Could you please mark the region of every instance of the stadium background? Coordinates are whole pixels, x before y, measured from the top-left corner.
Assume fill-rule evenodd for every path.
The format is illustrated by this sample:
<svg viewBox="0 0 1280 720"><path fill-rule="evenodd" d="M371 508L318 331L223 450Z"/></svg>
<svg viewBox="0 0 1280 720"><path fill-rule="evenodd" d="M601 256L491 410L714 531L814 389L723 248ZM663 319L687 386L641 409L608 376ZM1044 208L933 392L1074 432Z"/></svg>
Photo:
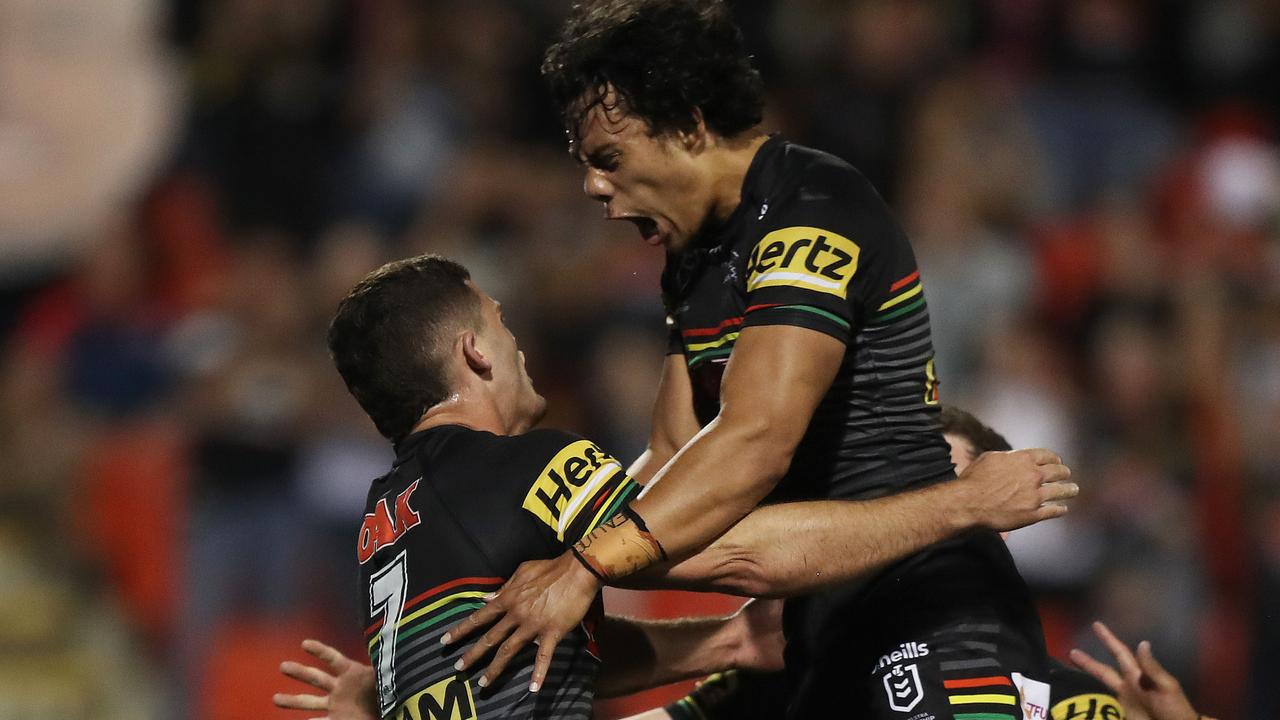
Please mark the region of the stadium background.
<svg viewBox="0 0 1280 720"><path fill-rule="evenodd" d="M583 432L627 459L641 451L663 343L656 287L661 257L586 201L537 73L539 55L567 7L562 0L419 2L405 0L0 0L0 718L286 718L268 706L271 690L292 687L274 668L308 634L357 652L351 540L366 486L391 457L327 364L321 333L336 302L359 276L385 259L431 250L461 259L508 310L552 411L546 423ZM769 86L769 127L853 161L881 188L910 232L925 272L944 400L973 410L1019 445L1059 449L1084 487L1070 518L1015 534L1011 544L1040 600L1052 649L1096 648L1085 623L1101 617L1129 641L1147 637L1204 710L1220 717L1280 718L1280 218L1280 8L1262 0L739 1L733 4ZM661 615L729 607L714 598L612 596L614 610Z"/></svg>

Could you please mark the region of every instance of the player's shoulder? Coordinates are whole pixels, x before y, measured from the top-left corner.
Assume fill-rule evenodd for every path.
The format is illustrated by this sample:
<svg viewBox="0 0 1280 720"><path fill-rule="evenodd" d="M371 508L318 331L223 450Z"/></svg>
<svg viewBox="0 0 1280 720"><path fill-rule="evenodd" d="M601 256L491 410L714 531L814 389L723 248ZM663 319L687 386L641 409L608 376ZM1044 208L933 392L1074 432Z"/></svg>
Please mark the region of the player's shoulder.
<svg viewBox="0 0 1280 720"><path fill-rule="evenodd" d="M800 207L828 205L842 206L847 209L860 209L863 205L879 208L885 204L871 182L850 163L830 153L784 140L779 149L779 164L776 189L781 199Z"/></svg>
<svg viewBox="0 0 1280 720"><path fill-rule="evenodd" d="M1050 717L1054 720L1069 718L1073 720L1123 720L1124 714L1122 705L1107 687L1089 674L1054 660L1050 664L1049 681L1051 688Z"/></svg>
<svg viewBox="0 0 1280 720"><path fill-rule="evenodd" d="M864 249L869 242L872 246L898 242L904 238L889 208L870 181L851 164L827 152L783 140L770 147L771 161L761 173L757 193L765 204L759 216L763 233L794 229L802 234L811 230L851 239Z"/></svg>

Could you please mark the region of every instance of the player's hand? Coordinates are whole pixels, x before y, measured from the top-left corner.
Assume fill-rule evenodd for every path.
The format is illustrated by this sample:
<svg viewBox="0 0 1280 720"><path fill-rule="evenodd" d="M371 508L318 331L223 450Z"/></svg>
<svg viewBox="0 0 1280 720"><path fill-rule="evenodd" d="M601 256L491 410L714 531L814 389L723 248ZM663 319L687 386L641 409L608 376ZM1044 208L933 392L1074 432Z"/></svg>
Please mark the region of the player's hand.
<svg viewBox="0 0 1280 720"><path fill-rule="evenodd" d="M783 634L782 621L783 600L778 599L751 599L728 619L735 628L735 635L740 638L732 666L737 669L764 671L778 671L784 669L783 654L786 642Z"/></svg>
<svg viewBox="0 0 1280 720"><path fill-rule="evenodd" d="M1007 452L986 452L969 465L954 485L954 491L959 494L959 506L966 511L973 524L999 531L1012 530L1063 515L1067 512L1066 500L1075 497L1079 491L1078 485L1070 481L1070 470L1055 453L1044 449L1029 449Z"/></svg>
<svg viewBox="0 0 1280 720"><path fill-rule="evenodd" d="M272 701L279 708L326 712L324 716L315 720L378 720L378 711L373 668L350 659L334 648L315 640L304 640L302 646L305 651L326 663L332 672L290 661L281 662L280 671L287 676L324 691L325 695L276 693Z"/></svg>
<svg viewBox="0 0 1280 720"><path fill-rule="evenodd" d="M1139 643L1136 655L1101 622L1095 622L1092 629L1107 647L1119 666L1118 670L1093 658L1079 648L1071 650L1070 659L1080 668L1107 686L1122 703L1128 720L1197 720L1202 717L1189 702L1176 678L1166 671L1152 654L1150 643L1146 641Z"/></svg>
<svg viewBox="0 0 1280 720"><path fill-rule="evenodd" d="M520 565L514 575L494 594L488 597L488 604L445 633L440 641L446 645L456 643L482 627L493 625L462 657L456 665L457 669L464 670L474 665L496 647L497 651L478 681L479 687L486 687L504 670L513 656L531 641L537 643L538 649L530 686L531 692L537 692L543 684L555 648L564 635L580 624L601 589L601 582L569 552L551 560L529 561Z"/></svg>

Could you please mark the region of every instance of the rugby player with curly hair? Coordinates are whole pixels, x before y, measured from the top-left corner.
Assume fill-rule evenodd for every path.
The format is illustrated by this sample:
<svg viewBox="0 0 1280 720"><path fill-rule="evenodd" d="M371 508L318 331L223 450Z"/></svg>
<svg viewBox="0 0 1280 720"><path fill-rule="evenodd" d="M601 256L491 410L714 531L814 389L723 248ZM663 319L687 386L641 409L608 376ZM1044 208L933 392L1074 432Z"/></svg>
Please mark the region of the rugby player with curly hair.
<svg viewBox="0 0 1280 720"><path fill-rule="evenodd" d="M763 87L727 7L717 0L606 0L575 5L542 68L564 117L571 153L583 166L585 193L602 205L608 219L634 223L643 241L667 253L662 285L671 335L647 451L631 471L646 491L556 559L525 563L488 604L444 636L446 644L488 628L460 664L468 668L493 655L482 675L493 678L530 641L538 642L537 684L560 638L582 619L603 584L618 584L649 566L694 555L762 501L874 498L954 480L953 466L940 429L936 371L923 283L910 244L878 193L858 171L837 157L762 132ZM997 533L977 530L914 554L869 579L786 602L789 717L1008 717L1017 712L1023 678L1044 679L1048 666L1040 624L1025 586ZM1062 480L1069 472L1053 452L1037 449L1002 456L1030 478Z"/></svg>

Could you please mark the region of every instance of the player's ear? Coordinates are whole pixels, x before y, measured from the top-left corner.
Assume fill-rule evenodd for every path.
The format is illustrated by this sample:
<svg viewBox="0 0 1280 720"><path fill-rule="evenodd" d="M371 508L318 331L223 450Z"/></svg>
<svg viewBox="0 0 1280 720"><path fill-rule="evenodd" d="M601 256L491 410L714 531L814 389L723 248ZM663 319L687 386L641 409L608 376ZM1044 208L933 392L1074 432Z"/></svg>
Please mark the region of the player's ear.
<svg viewBox="0 0 1280 720"><path fill-rule="evenodd" d="M709 134L701 109L694 107L692 119L693 123L690 129L678 132L678 138L686 151L692 154L699 154L708 146Z"/></svg>
<svg viewBox="0 0 1280 720"><path fill-rule="evenodd" d="M464 330L459 339L461 350L469 368L474 372L481 375L489 373L492 368L492 363L476 345L476 333L471 330Z"/></svg>

